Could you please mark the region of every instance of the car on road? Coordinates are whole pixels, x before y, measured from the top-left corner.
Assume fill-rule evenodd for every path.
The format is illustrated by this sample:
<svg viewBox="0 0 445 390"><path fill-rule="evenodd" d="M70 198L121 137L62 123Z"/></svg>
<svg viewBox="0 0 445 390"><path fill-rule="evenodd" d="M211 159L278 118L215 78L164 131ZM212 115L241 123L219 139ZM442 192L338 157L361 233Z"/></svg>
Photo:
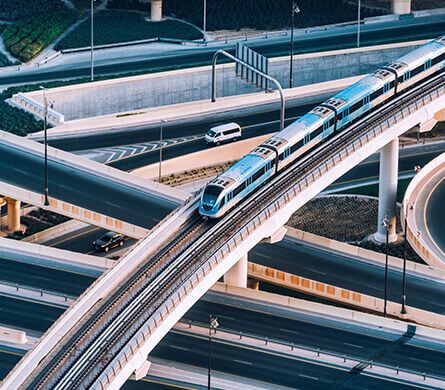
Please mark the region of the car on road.
<svg viewBox="0 0 445 390"><path fill-rule="evenodd" d="M219 125L213 127L207 132L205 136L205 140L206 144L210 144L219 145L225 142L236 141L241 138L242 132L241 134L241 129L240 125L234 122L225 124Z"/></svg>
<svg viewBox="0 0 445 390"><path fill-rule="evenodd" d="M98 239L93 242L93 245L94 249L103 251L107 252L112 248L119 246L123 246L125 238L122 234L117 233L113 232L107 232L102 236Z"/></svg>

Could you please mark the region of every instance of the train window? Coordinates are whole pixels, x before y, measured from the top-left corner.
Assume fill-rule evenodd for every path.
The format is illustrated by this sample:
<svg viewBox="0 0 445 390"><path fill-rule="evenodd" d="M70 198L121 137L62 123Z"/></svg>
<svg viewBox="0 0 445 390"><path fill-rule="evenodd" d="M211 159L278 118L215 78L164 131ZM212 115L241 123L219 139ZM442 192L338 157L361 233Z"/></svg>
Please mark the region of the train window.
<svg viewBox="0 0 445 390"><path fill-rule="evenodd" d="M284 154L284 158L286 158L290 155L291 151L290 147L289 147L285 149Z"/></svg>
<svg viewBox="0 0 445 390"><path fill-rule="evenodd" d="M408 69L408 71L404 73L403 77L403 81L405 81L409 80L411 76L411 73Z"/></svg>
<svg viewBox="0 0 445 390"><path fill-rule="evenodd" d="M369 96L365 96L363 99L363 106L367 106L365 105L369 104L370 100L370 96L368 95Z"/></svg>
<svg viewBox="0 0 445 390"><path fill-rule="evenodd" d="M231 201L233 198L233 193L232 191L228 193L227 196L227 202Z"/></svg>
<svg viewBox="0 0 445 390"><path fill-rule="evenodd" d="M432 60L432 65L435 65L440 62L444 60L445 58L445 53L442 53L442 54L438 56L433 59Z"/></svg>
<svg viewBox="0 0 445 390"><path fill-rule="evenodd" d="M307 133L304 137L304 144L306 144L310 142L310 133Z"/></svg>
<svg viewBox="0 0 445 390"><path fill-rule="evenodd" d="M323 131L326 131L329 127L329 122L325 122L323 125Z"/></svg>
<svg viewBox="0 0 445 390"><path fill-rule="evenodd" d="M350 108L350 112L354 112L359 109L363 106L363 101L361 100L357 102Z"/></svg>
<svg viewBox="0 0 445 390"><path fill-rule="evenodd" d="M389 91L390 87L390 83L386 83L385 85L384 83L383 89L383 93L385 93Z"/></svg>
<svg viewBox="0 0 445 390"><path fill-rule="evenodd" d="M424 67L425 71L426 70L430 68L431 66L431 61L432 63L431 59L429 59L425 62Z"/></svg>
<svg viewBox="0 0 445 390"><path fill-rule="evenodd" d="M218 207L223 207L225 203L225 197L223 197L220 203L220 206Z"/></svg>
<svg viewBox="0 0 445 390"><path fill-rule="evenodd" d="M349 108L346 108L341 114L341 118L343 119L348 117L349 115ZM369 100L369 95L368 98Z"/></svg>
<svg viewBox="0 0 445 390"><path fill-rule="evenodd" d="M293 153L300 148L303 144L302 140L301 140L295 144L291 147L291 153Z"/></svg>
<svg viewBox="0 0 445 390"><path fill-rule="evenodd" d="M255 181L261 177L265 172L265 168L263 167L252 176L252 180Z"/></svg>

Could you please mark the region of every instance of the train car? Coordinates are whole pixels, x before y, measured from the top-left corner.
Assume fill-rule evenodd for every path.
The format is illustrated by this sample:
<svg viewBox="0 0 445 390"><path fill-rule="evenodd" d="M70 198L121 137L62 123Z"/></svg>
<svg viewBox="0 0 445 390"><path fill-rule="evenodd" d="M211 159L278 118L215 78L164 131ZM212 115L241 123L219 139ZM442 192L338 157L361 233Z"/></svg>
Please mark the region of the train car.
<svg viewBox="0 0 445 390"><path fill-rule="evenodd" d="M286 166L300 157L316 145L342 130L346 126L362 117L373 108L379 106L398 93L439 72L443 72L445 65L445 35L416 49L372 73L315 108L257 147L230 168L220 175L206 186L201 196L199 211L204 218L217 218L223 215L251 192L257 189Z"/></svg>

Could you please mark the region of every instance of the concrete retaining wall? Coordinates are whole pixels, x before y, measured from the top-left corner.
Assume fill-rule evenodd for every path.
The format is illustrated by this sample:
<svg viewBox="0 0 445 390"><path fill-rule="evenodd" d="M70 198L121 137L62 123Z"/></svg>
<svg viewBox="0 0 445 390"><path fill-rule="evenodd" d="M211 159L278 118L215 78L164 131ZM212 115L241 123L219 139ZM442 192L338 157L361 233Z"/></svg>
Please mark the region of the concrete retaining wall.
<svg viewBox="0 0 445 390"><path fill-rule="evenodd" d="M211 66L165 72L96 82L51 89L46 92L48 100L55 101L53 109L64 115L65 120L70 120L154 107L210 99L211 95ZM294 56L294 86L310 84L368 73L410 51L426 41L412 42L307 54ZM218 65L217 78L217 97L253 93L257 88L234 76L234 64ZM270 59L269 73L285 87L289 81L289 57L279 57ZM43 99L43 91L36 91L25 94L41 103Z"/></svg>

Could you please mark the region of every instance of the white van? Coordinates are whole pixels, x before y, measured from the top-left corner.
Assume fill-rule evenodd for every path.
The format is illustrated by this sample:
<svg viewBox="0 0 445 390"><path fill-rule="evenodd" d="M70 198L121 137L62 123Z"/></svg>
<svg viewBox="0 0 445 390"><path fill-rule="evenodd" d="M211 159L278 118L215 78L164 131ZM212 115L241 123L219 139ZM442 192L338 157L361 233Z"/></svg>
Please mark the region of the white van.
<svg viewBox="0 0 445 390"><path fill-rule="evenodd" d="M235 122L224 124L213 127L206 133L205 138L205 142L208 144L214 144L219 145L224 142L234 141L238 140L241 136L241 127Z"/></svg>

